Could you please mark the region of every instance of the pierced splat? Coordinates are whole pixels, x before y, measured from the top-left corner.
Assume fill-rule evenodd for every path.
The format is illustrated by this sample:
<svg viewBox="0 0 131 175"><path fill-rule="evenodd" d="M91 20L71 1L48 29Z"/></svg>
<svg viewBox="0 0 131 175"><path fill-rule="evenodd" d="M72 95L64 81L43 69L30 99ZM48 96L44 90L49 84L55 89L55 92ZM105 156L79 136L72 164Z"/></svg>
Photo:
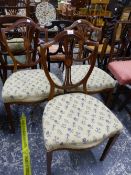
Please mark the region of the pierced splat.
<svg viewBox="0 0 131 175"><path fill-rule="evenodd" d="M41 45L41 49L42 63L43 67L48 78L52 86L52 90L49 99L52 98L53 94L53 90L55 87L58 88L63 89L67 91L75 88L81 85L83 86L84 92L86 92L86 83L92 71L95 64L98 46L98 43L95 43L90 41L89 44L95 46L95 48L93 52L88 56L91 58L92 58L92 63L89 69L85 75L82 80L78 80L78 82L74 82L72 79L72 66L74 66L74 62L79 62L83 63L84 60L88 60L88 57L86 58L83 57L84 43L85 42L84 39L83 35L77 31L73 30L66 30L68 31L63 31L56 35L56 37L54 37L53 41L50 42L43 45ZM61 43L64 51L65 58L63 62L64 62L64 66L63 83L61 86L55 83L51 78L49 73L48 70L46 62L47 60L46 53L47 47L48 49L53 45L58 44ZM77 48L78 50L77 55L75 51L75 50Z"/></svg>

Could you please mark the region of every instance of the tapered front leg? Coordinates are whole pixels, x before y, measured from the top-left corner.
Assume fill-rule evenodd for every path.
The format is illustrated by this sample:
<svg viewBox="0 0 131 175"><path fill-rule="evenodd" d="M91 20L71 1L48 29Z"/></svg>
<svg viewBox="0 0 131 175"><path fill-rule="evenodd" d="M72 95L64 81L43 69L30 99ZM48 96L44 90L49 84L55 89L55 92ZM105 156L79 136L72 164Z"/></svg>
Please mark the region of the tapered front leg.
<svg viewBox="0 0 131 175"><path fill-rule="evenodd" d="M46 153L47 157L47 175L51 175L51 170L52 156L53 152L48 152Z"/></svg>
<svg viewBox="0 0 131 175"><path fill-rule="evenodd" d="M6 103L4 105L6 110L8 122L9 122L9 127L12 133L15 133L15 128L13 122L12 114L10 106L10 104Z"/></svg>
<svg viewBox="0 0 131 175"><path fill-rule="evenodd" d="M112 137L110 138L109 139L105 148L100 159L100 161L103 161L106 157L112 146L115 142L119 135L120 134L117 134Z"/></svg>

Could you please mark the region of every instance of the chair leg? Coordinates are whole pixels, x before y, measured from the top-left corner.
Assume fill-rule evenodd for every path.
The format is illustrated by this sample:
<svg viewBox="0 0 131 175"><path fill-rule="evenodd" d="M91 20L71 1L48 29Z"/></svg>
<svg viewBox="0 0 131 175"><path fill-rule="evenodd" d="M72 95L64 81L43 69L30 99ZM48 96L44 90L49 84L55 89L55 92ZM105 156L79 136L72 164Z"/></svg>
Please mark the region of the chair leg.
<svg viewBox="0 0 131 175"><path fill-rule="evenodd" d="M106 104L106 107L107 105L110 109L113 96L113 93L114 89L110 91L107 96L105 104Z"/></svg>
<svg viewBox="0 0 131 175"><path fill-rule="evenodd" d="M4 67L3 72L3 84L4 84L7 78L7 71Z"/></svg>
<svg viewBox="0 0 131 175"><path fill-rule="evenodd" d="M9 127L12 133L15 133L15 130L13 122L12 115L11 111L10 104L5 103L4 105L7 113L7 118L9 123Z"/></svg>
<svg viewBox="0 0 131 175"><path fill-rule="evenodd" d="M49 59L48 62L48 70L50 73L50 64L51 64Z"/></svg>
<svg viewBox="0 0 131 175"><path fill-rule="evenodd" d="M52 153L54 152L47 152L46 156L47 154L47 175L51 175L51 167L52 157Z"/></svg>
<svg viewBox="0 0 131 175"><path fill-rule="evenodd" d="M0 69L0 75L3 85L4 83L4 81L2 71Z"/></svg>
<svg viewBox="0 0 131 175"><path fill-rule="evenodd" d="M120 134L117 134L112 137L110 138L109 139L105 148L100 159L100 161L103 161L106 157L112 146L115 142L119 135Z"/></svg>

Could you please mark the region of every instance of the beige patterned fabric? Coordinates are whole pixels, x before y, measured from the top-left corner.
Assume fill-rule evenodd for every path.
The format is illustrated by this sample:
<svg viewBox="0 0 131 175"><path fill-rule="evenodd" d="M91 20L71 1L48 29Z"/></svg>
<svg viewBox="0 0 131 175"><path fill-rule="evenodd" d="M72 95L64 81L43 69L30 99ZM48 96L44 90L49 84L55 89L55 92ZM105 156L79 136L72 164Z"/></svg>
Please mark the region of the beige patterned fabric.
<svg viewBox="0 0 131 175"><path fill-rule="evenodd" d="M38 69L33 69L31 70L23 70L12 74L6 81L3 87L2 94L2 96L4 103L17 102L34 102L46 99L48 97L50 90L50 85L44 72L44 70ZM60 81L54 74L50 73L50 74L54 81L60 85L61 83ZM56 94L61 93L63 92L59 90L56 90L55 92Z"/></svg>
<svg viewBox="0 0 131 175"><path fill-rule="evenodd" d="M121 131L123 127L121 123L113 113L101 102L97 99L91 96L85 94L79 93L74 93L70 94L62 95L56 97L52 100L48 102L45 108L43 116L43 124L44 140L47 151L64 148L79 149L89 148L90 147L95 146L100 143L105 139Z"/></svg>
<svg viewBox="0 0 131 175"><path fill-rule="evenodd" d="M93 91L95 92L103 90L109 88L114 88L116 85L116 81L108 74L102 70L96 67L95 66L90 76L88 81L87 82L87 91L89 92L93 92ZM84 79L84 77L89 69L90 66L88 65L73 65L71 68L71 72L72 82L75 83L79 82L83 77ZM82 86L77 89L79 90L83 90ZM65 72L64 71L63 77L65 76Z"/></svg>

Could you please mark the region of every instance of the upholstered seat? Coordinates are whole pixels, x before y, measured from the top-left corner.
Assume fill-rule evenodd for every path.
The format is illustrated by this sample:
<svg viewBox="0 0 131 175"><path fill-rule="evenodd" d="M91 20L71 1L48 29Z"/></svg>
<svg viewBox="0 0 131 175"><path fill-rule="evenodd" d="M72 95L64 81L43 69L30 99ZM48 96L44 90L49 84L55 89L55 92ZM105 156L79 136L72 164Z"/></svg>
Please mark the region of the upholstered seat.
<svg viewBox="0 0 131 175"><path fill-rule="evenodd" d="M114 88L116 84L116 81L108 74L102 70L96 67L95 66L90 76L88 81L87 82L87 90L88 92L92 92L95 91L93 92L101 91L105 89L112 88ZM73 65L71 69L72 77L72 82L75 83L79 82L86 74L90 67L89 65ZM83 90L83 87L81 86L77 88L80 90ZM64 73L65 75L65 72ZM64 78L64 75L63 76Z"/></svg>
<svg viewBox="0 0 131 175"><path fill-rule="evenodd" d="M115 134L120 132L121 131L123 127L121 123L113 113L101 102L97 99L91 96L80 93L73 93L71 94L61 95L54 98L50 101L48 103L45 108L43 116L43 126L44 138L45 144L47 151L52 151L52 150L65 148L78 149L91 148L89 147L95 146L100 143L106 138L112 137Z"/></svg>
<svg viewBox="0 0 131 175"><path fill-rule="evenodd" d="M103 48L103 44L99 44L98 50L98 54L101 54ZM110 54L111 48L108 44L105 54ZM89 51L93 51L94 50L94 46L85 46ZM114 50L115 54L117 51L117 49L115 47Z"/></svg>
<svg viewBox="0 0 131 175"><path fill-rule="evenodd" d="M7 79L3 87L2 94L2 96L4 103L19 102L35 102L48 98L48 97L50 90L50 85L48 80L43 70L37 69L33 69L31 70L25 70L14 73ZM55 74L50 73L51 77L53 78L56 83L61 84L60 80L54 75ZM55 93L62 93L62 91L60 90L56 90Z"/></svg>
<svg viewBox="0 0 131 175"><path fill-rule="evenodd" d="M130 83L131 81L131 61L129 60L127 61L115 61L111 62L108 64L108 68L115 78L118 80L119 84L123 85L126 84Z"/></svg>

